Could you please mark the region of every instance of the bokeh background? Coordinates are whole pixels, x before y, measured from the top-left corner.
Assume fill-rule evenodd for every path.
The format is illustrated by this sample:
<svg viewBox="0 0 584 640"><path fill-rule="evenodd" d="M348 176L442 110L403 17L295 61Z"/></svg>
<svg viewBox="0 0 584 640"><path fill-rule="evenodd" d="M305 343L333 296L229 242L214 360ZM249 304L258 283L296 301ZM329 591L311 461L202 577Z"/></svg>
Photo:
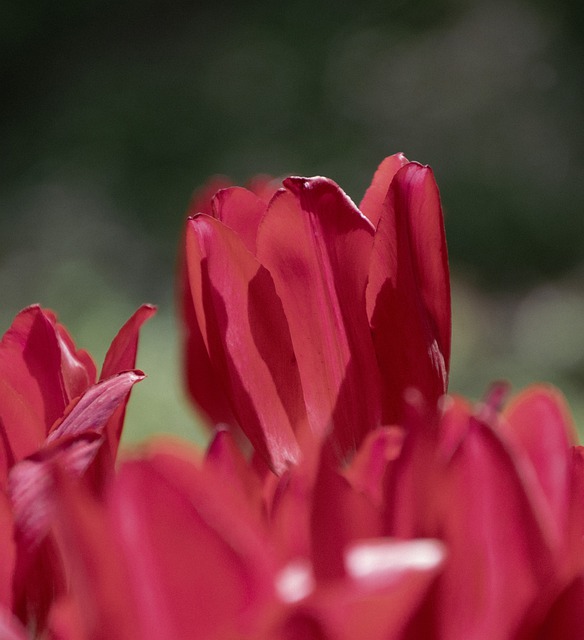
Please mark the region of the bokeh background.
<svg viewBox="0 0 584 640"><path fill-rule="evenodd" d="M190 193L213 174L224 174L241 183L256 173L328 175L358 202L381 158L396 151L433 166L442 192L454 285L454 346L451 389L479 399L492 379L508 379L516 388L539 379L560 385L584 428L584 4L577 0L443 0L351 1L289 0L285 3L165 0L3 1L0 25L0 324L3 332L19 309L35 301L55 309L79 343L100 359L119 326L142 301L157 303L160 313L143 331L139 364L150 376L133 393L125 439L131 441L153 432L168 431L202 439L182 394L173 286L176 250Z"/></svg>

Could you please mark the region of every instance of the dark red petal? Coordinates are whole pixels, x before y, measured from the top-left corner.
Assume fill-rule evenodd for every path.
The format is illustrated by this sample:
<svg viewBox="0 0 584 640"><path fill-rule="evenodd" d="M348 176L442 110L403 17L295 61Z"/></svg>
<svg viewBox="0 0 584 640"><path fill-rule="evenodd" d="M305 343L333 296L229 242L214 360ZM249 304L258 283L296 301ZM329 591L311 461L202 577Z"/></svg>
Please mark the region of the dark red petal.
<svg viewBox="0 0 584 640"><path fill-rule="evenodd" d="M259 224L266 210L266 202L250 191L241 187L232 187L218 191L213 199L213 216L237 233L246 247L252 254L256 255L256 237Z"/></svg>
<svg viewBox="0 0 584 640"><path fill-rule="evenodd" d="M355 449L368 431L378 426L380 417L379 379L364 304L364 294L373 227L335 183L325 178L289 178L283 182L288 191L278 192L271 201L258 233L258 257L271 273L287 317L301 376L311 426L319 438L333 428L337 445L343 454Z"/></svg>
<svg viewBox="0 0 584 640"><path fill-rule="evenodd" d="M418 388L431 405L446 391L450 352L450 289L446 245L438 190L431 169L410 162L396 173L384 203L372 250L367 291L367 308L384 387L385 407L384 421L392 423L400 420L404 390L411 386Z"/></svg>
<svg viewBox="0 0 584 640"><path fill-rule="evenodd" d="M193 304L198 324L216 376L230 400L239 424L259 453L280 473L291 463L298 460L299 450L294 432L305 430L306 416L299 375L286 319L269 273L257 261L234 232L221 223L207 216L198 216L189 222L187 232L187 259Z"/></svg>
<svg viewBox="0 0 584 640"><path fill-rule="evenodd" d="M62 413L69 401L61 373L61 351L57 334L51 317L45 315L39 306L32 306L19 313L0 343L0 454L0 484L4 483L8 469L17 461L29 455L41 446L51 425Z"/></svg>
<svg viewBox="0 0 584 640"><path fill-rule="evenodd" d="M407 158L402 153L398 153L384 159L379 166L374 175L371 184L367 190L359 206L361 211L372 223L376 229L382 213L382 208L389 188L394 176L401 167L408 163Z"/></svg>
<svg viewBox="0 0 584 640"><path fill-rule="evenodd" d="M187 392L197 408L202 411L212 427L223 423L235 429L236 423L227 396L210 360L206 345L196 315L192 295L186 256L183 256L179 267L179 293L180 309L185 342L183 352L183 359ZM197 286L200 286L200 270L197 270ZM186 233L184 244L186 253Z"/></svg>
<svg viewBox="0 0 584 640"><path fill-rule="evenodd" d="M2 560L0 563L0 608L5 606L8 610L12 607L13 587L13 576L15 565L15 557L16 551L14 539L12 507L5 493L0 490L0 557Z"/></svg>
<svg viewBox="0 0 584 640"><path fill-rule="evenodd" d="M152 305L146 304L140 307L127 321L120 330L112 342L106 354L99 380L103 380L121 372L130 370L135 368L139 336L142 325L156 313L156 307Z"/></svg>

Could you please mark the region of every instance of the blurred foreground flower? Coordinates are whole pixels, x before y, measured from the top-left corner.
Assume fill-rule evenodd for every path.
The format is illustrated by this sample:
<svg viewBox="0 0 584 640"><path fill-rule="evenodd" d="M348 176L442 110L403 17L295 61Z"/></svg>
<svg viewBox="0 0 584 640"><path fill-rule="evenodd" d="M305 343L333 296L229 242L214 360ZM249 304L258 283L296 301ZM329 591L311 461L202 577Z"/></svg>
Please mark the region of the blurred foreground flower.
<svg viewBox="0 0 584 640"><path fill-rule="evenodd" d="M498 383L477 407L446 394L450 345L450 299L446 250L438 191L430 170L397 155L383 161L358 209L333 181L323 178L288 178L278 190L269 179L256 180L247 190L221 183L198 196L185 233L180 286L185 342L187 388L214 428L206 453L168 439L154 440L113 469L127 394L141 373L133 371L138 328L153 310L143 306L123 328L108 353L100 381L95 384L95 368L48 312L35 307L22 311L0 345L0 444L5 478L0 495L0 639L19 640L38 636L55 640L337 640L564 638L584 637L584 449L575 445L575 431L560 393L543 385L530 387L505 404L506 387Z"/></svg>
<svg viewBox="0 0 584 640"><path fill-rule="evenodd" d="M139 327L155 312L153 307L145 305L132 316L114 339L107 354L98 381L96 367L88 352L77 349L65 328L57 322L53 313L33 305L20 313L0 343L0 552L2 559L0 571L0 606L13 609L24 622L42 628L54 595L65 590L66 582L60 559L49 534L53 515L51 471L56 465L76 477L84 475L96 493L101 492L114 473L113 466L120 438L126 403L132 386L144 377L140 371L134 371Z"/></svg>

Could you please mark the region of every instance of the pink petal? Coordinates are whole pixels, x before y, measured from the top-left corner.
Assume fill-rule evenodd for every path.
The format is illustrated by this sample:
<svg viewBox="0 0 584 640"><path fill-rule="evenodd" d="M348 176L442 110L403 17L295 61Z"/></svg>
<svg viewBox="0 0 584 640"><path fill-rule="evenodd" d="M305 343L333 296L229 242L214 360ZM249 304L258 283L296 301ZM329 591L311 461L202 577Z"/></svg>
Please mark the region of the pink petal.
<svg viewBox="0 0 584 640"><path fill-rule="evenodd" d="M372 223L376 229L382 213L383 204L386 198L388 190L393 179L398 170L408 162L407 158L401 153L397 153L384 159L379 166L374 175L373 179L362 200L359 206L361 211Z"/></svg>
<svg viewBox="0 0 584 640"><path fill-rule="evenodd" d="M231 187L217 192L213 199L213 216L237 233L250 253L256 254L256 237L259 224L266 210L267 203L251 191L240 187Z"/></svg>
<svg viewBox="0 0 584 640"><path fill-rule="evenodd" d="M385 401L384 420L389 423L400 421L404 393L409 386L417 387L431 405L446 391L450 352L450 293L447 257L442 215L438 191L431 169L410 162L395 174L384 203L372 250L367 291L367 306L377 357L382 374Z"/></svg>
<svg viewBox="0 0 584 640"><path fill-rule="evenodd" d="M325 178L289 178L283 182L288 191L278 192L272 200L258 232L258 257L271 273L287 317L303 386L311 427L319 438L332 429L341 454L347 454L355 449L368 431L378 426L380 417L379 380L364 305L364 295L369 254L372 241L373 227L335 183Z"/></svg>
<svg viewBox="0 0 584 640"><path fill-rule="evenodd" d="M216 377L229 397L238 422L258 452L265 457L277 472L281 473L289 463L298 460L299 450L294 431L305 429L305 410L297 367L285 316L270 275L245 247L237 235L221 223L207 216L198 216L190 221L187 230L187 257L191 290L196 316Z"/></svg>

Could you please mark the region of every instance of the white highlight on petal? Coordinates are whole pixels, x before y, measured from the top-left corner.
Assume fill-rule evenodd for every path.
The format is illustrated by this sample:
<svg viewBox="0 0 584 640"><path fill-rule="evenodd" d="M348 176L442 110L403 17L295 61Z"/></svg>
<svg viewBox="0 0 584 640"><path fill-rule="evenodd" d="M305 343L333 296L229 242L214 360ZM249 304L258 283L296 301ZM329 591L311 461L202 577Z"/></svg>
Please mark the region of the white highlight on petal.
<svg viewBox="0 0 584 640"><path fill-rule="evenodd" d="M278 594L283 601L289 603L297 602L310 594L314 588L315 582L311 566L308 560L299 559L291 562L285 567L280 572L276 578L276 589Z"/></svg>
<svg viewBox="0 0 584 640"><path fill-rule="evenodd" d="M355 579L371 579L386 578L393 574L409 570L427 571L436 568L443 560L445 556L444 546L438 540L422 539L407 541L386 540L373 540L358 544L348 549L345 555L345 566L349 575Z"/></svg>

